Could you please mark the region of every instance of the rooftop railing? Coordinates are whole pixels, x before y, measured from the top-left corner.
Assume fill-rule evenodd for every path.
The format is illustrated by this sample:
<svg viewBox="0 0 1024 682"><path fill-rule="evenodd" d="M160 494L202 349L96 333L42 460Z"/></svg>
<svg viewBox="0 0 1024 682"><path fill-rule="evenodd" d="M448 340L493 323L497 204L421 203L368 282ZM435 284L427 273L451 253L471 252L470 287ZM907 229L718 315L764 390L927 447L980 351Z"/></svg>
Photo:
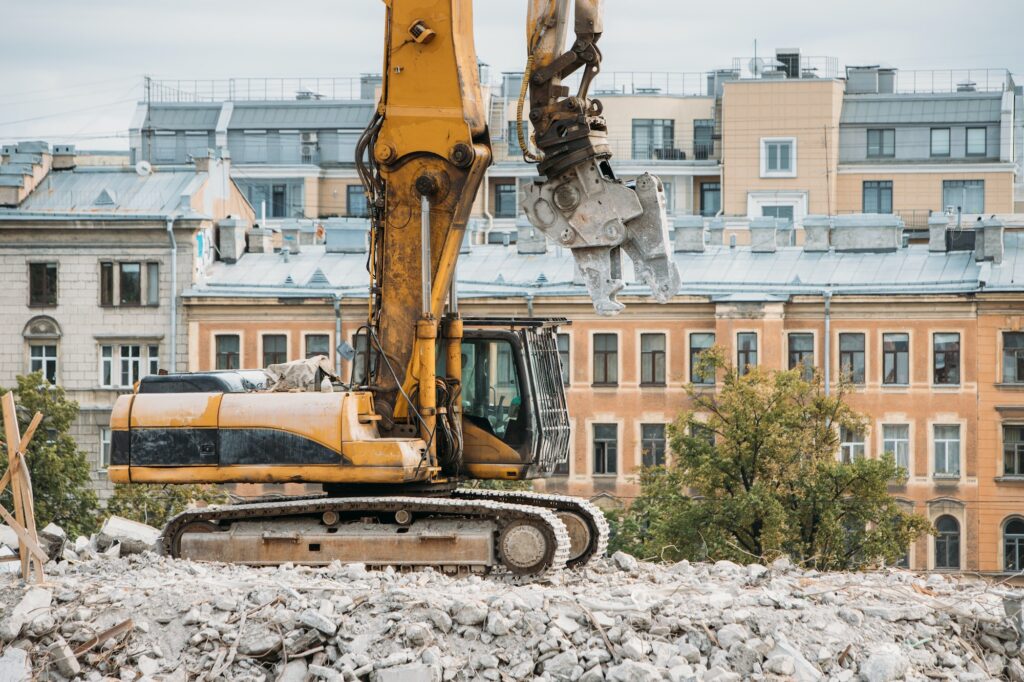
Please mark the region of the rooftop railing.
<svg viewBox="0 0 1024 682"><path fill-rule="evenodd" d="M894 93L907 94L934 94L964 92L1001 92L1013 87L1013 80L1008 69L957 69L953 70L895 70Z"/></svg>
<svg viewBox="0 0 1024 682"><path fill-rule="evenodd" d="M596 97L614 95L679 96L708 96L708 74L704 72L665 72L601 71L591 84L589 95ZM574 92L579 87L580 73L575 73L563 82Z"/></svg>
<svg viewBox="0 0 1024 682"><path fill-rule="evenodd" d="M227 79L183 80L169 80L145 79L144 98L149 102L209 102L242 101L347 100L372 98L375 85L380 81L374 76L358 77L235 78Z"/></svg>

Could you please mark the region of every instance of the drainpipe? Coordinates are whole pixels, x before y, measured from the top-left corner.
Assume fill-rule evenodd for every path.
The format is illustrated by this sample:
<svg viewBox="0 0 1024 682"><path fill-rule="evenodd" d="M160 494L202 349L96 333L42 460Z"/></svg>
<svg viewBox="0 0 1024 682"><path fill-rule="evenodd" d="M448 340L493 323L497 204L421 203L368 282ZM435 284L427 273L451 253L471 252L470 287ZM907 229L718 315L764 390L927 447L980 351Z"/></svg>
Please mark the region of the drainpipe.
<svg viewBox="0 0 1024 682"><path fill-rule="evenodd" d="M525 294L525 299L527 307L527 315L530 319L534 317L534 296L530 293Z"/></svg>
<svg viewBox="0 0 1024 682"><path fill-rule="evenodd" d="M822 292L824 304L824 361L823 365L824 369L824 388L826 396L830 395L831 367L831 346L830 323L830 307L832 295L832 290L826 290Z"/></svg>
<svg viewBox="0 0 1024 682"><path fill-rule="evenodd" d="M494 219L493 215L490 211L489 198L490 194L489 181L489 169L484 172L483 187L484 187L483 198L483 215L487 221L486 235L489 235L493 228L494 224ZM483 243L489 243L486 236Z"/></svg>
<svg viewBox="0 0 1024 682"><path fill-rule="evenodd" d="M177 247L173 227L175 220L175 216L167 216L166 221L166 229L170 244L171 280L169 305L170 311L169 325L170 329L169 366L168 372L177 373L177 255Z"/></svg>
<svg viewBox="0 0 1024 682"><path fill-rule="evenodd" d="M342 324L342 319L340 299L340 295L334 292L333 297L333 304L335 316L335 344L334 355L335 361L334 365L335 369L335 375L341 378L341 358L337 348L341 344Z"/></svg>

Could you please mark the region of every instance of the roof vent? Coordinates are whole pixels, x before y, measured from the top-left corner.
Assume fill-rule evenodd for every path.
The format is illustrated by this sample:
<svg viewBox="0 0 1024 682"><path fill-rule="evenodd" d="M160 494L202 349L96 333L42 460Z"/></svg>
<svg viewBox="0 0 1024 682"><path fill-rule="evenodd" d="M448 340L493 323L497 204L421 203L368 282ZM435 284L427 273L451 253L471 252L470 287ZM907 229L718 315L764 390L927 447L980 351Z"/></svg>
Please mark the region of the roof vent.
<svg viewBox="0 0 1024 682"><path fill-rule="evenodd" d="M105 188L99 193L93 204L99 206L116 206L116 193L112 190Z"/></svg>
<svg viewBox="0 0 1024 682"><path fill-rule="evenodd" d="M293 285L296 283L291 275L289 275L285 278L284 283L284 285Z"/></svg>
<svg viewBox="0 0 1024 682"><path fill-rule="evenodd" d="M330 282L319 266L313 273L307 282L307 286L312 287L329 287L331 286Z"/></svg>
<svg viewBox="0 0 1024 682"><path fill-rule="evenodd" d="M976 82L969 80L965 80L957 83L957 92L977 92L977 86Z"/></svg>
<svg viewBox="0 0 1024 682"><path fill-rule="evenodd" d="M549 280L543 272L538 275L535 281L537 285L545 285Z"/></svg>

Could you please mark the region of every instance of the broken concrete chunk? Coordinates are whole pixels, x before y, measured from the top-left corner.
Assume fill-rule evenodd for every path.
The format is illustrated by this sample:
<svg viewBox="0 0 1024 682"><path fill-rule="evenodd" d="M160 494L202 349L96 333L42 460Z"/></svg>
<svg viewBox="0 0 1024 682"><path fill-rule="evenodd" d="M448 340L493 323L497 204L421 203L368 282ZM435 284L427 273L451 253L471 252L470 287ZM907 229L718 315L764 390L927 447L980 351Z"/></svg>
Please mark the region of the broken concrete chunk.
<svg viewBox="0 0 1024 682"><path fill-rule="evenodd" d="M19 538L13 529L6 525L0 523L0 545L17 550L19 542Z"/></svg>
<svg viewBox="0 0 1024 682"><path fill-rule="evenodd" d="M58 671L65 677L72 678L78 675L81 671L81 667L71 648L62 637L58 637L47 649L50 662L57 667Z"/></svg>
<svg viewBox="0 0 1024 682"><path fill-rule="evenodd" d="M909 666L909 661L897 644L882 644L870 653L866 661L861 665L860 672L862 679L866 682L890 682L903 679Z"/></svg>
<svg viewBox="0 0 1024 682"><path fill-rule="evenodd" d="M32 667L30 658L28 653L22 649L11 646L8 646L0 656L0 682L27 682L32 679Z"/></svg>
<svg viewBox="0 0 1024 682"><path fill-rule="evenodd" d="M155 551L160 534L159 530L148 525L117 516L111 516L104 523L97 537L97 547L101 550L107 549L116 542L121 545L121 554L135 554L150 551ZM76 552L78 546L76 540Z"/></svg>
<svg viewBox="0 0 1024 682"><path fill-rule="evenodd" d="M370 682L440 682L442 678L441 671L436 665L415 664L406 666L375 670L370 675Z"/></svg>
<svg viewBox="0 0 1024 682"><path fill-rule="evenodd" d="M33 587L28 590L6 618L0 621L0 639L6 642L10 642L17 638L25 625L48 611L52 600L52 593L48 589Z"/></svg>

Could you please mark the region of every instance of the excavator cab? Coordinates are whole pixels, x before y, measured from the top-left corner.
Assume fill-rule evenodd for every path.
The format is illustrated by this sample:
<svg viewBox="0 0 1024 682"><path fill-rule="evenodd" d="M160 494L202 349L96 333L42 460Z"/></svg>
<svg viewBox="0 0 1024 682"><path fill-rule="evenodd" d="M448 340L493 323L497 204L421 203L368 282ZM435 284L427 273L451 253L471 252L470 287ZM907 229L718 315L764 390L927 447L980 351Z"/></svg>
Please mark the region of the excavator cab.
<svg viewBox="0 0 1024 682"><path fill-rule="evenodd" d="M464 438L462 474L470 478L518 480L549 476L557 464L566 460L569 446L569 426L558 355L556 331L559 325L568 324L564 319L470 318L464 320L465 330L461 346L462 374L460 405ZM440 358L438 375L444 375L444 361Z"/></svg>

